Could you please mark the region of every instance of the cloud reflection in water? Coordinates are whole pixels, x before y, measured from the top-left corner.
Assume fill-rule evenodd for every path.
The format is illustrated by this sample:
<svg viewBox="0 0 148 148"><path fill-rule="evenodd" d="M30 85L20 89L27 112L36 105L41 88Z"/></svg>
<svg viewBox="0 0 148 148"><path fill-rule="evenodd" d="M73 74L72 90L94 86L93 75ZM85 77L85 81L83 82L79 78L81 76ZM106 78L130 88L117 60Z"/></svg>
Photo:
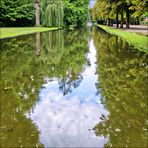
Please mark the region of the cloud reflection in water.
<svg viewBox="0 0 148 148"><path fill-rule="evenodd" d="M86 68L83 74L83 80L78 88L74 89L72 93L65 96L59 91L59 85L57 80L45 84L43 89L41 89L40 94L40 101L37 103L33 113L31 114L31 118L37 125L39 129L40 133L40 142L44 144L45 147L102 147L108 141L102 137L96 137L92 129L100 120L99 117L103 114L107 115L107 112L100 103L100 97L98 94L96 97L96 91L95 84L97 81L98 76L95 75L96 67L95 60L96 62L96 54L94 45L92 39L90 42L90 51L88 55L90 59L91 66Z"/></svg>

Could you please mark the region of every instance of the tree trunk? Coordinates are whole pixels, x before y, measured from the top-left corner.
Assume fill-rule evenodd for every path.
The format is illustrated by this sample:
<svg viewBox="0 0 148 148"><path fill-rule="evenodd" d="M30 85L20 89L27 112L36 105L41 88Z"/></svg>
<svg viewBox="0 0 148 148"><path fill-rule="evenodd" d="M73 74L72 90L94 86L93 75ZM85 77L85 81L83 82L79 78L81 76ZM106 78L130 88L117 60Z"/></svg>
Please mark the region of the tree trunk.
<svg viewBox="0 0 148 148"><path fill-rule="evenodd" d="M120 28L123 28L124 19L123 16L123 11L121 14L121 21Z"/></svg>
<svg viewBox="0 0 148 148"><path fill-rule="evenodd" d="M110 19L110 26L113 26L113 21L114 20Z"/></svg>
<svg viewBox="0 0 148 148"><path fill-rule="evenodd" d="M118 14L118 10L117 9L116 16L116 28L120 27L119 26Z"/></svg>
<svg viewBox="0 0 148 148"><path fill-rule="evenodd" d="M108 26L112 26L112 19L110 18L108 18L107 26L108 24Z"/></svg>
<svg viewBox="0 0 148 148"><path fill-rule="evenodd" d="M129 9L127 7L126 14L126 27L128 30L129 26Z"/></svg>
<svg viewBox="0 0 148 148"><path fill-rule="evenodd" d="M107 23L108 26L110 26L110 18L108 18Z"/></svg>
<svg viewBox="0 0 148 148"><path fill-rule="evenodd" d="M35 1L35 5L36 13L36 26L40 26L40 5L39 0L37 1Z"/></svg>

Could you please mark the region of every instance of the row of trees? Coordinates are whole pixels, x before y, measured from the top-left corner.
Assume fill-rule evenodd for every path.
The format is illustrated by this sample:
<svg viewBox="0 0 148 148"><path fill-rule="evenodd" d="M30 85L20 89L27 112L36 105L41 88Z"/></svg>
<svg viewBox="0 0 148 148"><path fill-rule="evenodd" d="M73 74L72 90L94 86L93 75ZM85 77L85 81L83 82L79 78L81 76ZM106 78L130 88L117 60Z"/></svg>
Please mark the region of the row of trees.
<svg viewBox="0 0 148 148"><path fill-rule="evenodd" d="M50 27L55 26L66 26L73 25L80 26L87 21L88 17L89 10L88 6L89 4L89 0L20 0L1 0L0 3L0 7L1 11L0 16L0 26L33 26L35 23L35 18L36 18L37 26L38 24L39 26L41 21L41 25ZM35 16L36 13L36 17Z"/></svg>
<svg viewBox="0 0 148 148"><path fill-rule="evenodd" d="M112 25L114 20L116 19L116 21L115 21L117 25L116 26L118 29L119 25L119 15L120 17L120 27L123 28L123 24L125 21L124 17L125 19L126 17L126 28L129 28L130 20L131 17L134 21L139 19L139 17L146 16L147 11L148 1L146 0L97 0L95 5L93 9L92 10L93 19L98 21L98 20L102 22L106 21L108 25Z"/></svg>
<svg viewBox="0 0 148 148"><path fill-rule="evenodd" d="M88 4L89 6L89 0L41 0L41 7L42 19L41 19L44 26L68 26L73 25L80 26L87 21L89 13ZM38 3L38 0L37 1Z"/></svg>

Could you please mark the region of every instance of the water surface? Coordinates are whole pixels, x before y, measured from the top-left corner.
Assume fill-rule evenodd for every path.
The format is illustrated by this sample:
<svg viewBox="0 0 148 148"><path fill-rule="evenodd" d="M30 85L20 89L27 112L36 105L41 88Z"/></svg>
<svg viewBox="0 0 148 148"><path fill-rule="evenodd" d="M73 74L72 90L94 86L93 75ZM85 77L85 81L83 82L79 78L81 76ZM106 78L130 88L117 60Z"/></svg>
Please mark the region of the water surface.
<svg viewBox="0 0 148 148"><path fill-rule="evenodd" d="M94 147L146 147L147 145L147 68L147 55L132 48L126 42L115 36L110 35L99 29L94 27L92 28L85 28L80 30L68 31L62 30L40 33L8 39L1 40L1 117L1 146L5 147Z"/></svg>

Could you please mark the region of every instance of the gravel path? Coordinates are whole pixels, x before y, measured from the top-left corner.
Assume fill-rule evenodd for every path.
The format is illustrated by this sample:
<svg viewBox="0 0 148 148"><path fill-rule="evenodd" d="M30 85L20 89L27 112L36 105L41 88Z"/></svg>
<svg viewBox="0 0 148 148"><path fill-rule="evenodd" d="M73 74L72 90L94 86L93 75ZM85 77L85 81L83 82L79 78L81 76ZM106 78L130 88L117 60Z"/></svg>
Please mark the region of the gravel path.
<svg viewBox="0 0 148 148"><path fill-rule="evenodd" d="M129 32L133 32L141 34L148 35L148 26L138 25L130 25L130 28L128 29L126 29L126 25L124 25L124 27L125 28L121 29ZM116 27L116 24L114 24L113 27Z"/></svg>

